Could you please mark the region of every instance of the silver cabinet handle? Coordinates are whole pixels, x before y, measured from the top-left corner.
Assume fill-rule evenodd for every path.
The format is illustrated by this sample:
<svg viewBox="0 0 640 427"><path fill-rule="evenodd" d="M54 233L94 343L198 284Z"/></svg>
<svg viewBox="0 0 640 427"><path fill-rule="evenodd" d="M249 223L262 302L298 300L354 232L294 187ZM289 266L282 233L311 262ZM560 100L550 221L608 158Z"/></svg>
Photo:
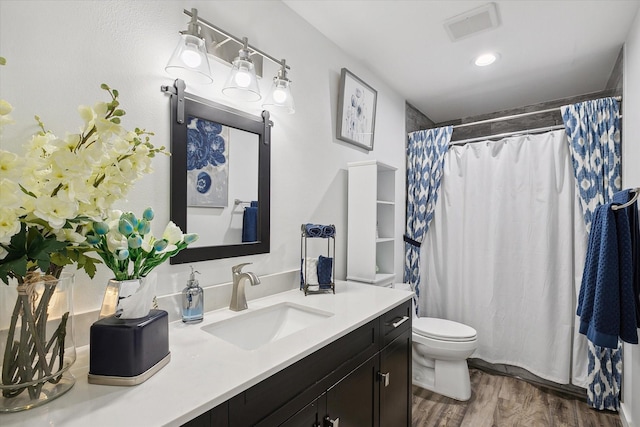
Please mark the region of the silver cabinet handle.
<svg viewBox="0 0 640 427"><path fill-rule="evenodd" d="M396 328L408 320L409 320L409 317L407 316L403 316L401 319L395 322L391 323L391 325L395 328Z"/></svg>
<svg viewBox="0 0 640 427"><path fill-rule="evenodd" d="M325 424L325 427L339 427L339 418L334 419L336 420L331 420L329 416L325 416L324 420Z"/></svg>
<svg viewBox="0 0 640 427"><path fill-rule="evenodd" d="M378 372L378 376L380 381L383 382L384 386L386 387L389 385L390 381L390 373L388 372L386 373Z"/></svg>

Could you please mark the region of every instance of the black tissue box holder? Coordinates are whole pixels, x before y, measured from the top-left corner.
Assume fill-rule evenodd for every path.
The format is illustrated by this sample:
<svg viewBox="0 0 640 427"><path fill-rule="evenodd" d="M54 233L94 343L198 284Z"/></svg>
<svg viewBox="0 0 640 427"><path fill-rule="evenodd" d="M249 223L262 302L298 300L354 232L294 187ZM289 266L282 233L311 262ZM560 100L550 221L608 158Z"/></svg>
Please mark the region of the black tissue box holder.
<svg viewBox="0 0 640 427"><path fill-rule="evenodd" d="M146 317L135 319L119 319L113 315L99 320L90 327L90 367L87 381L92 384L132 386L142 383L152 376L168 363L170 359L168 339L168 313L163 310L152 309Z"/></svg>

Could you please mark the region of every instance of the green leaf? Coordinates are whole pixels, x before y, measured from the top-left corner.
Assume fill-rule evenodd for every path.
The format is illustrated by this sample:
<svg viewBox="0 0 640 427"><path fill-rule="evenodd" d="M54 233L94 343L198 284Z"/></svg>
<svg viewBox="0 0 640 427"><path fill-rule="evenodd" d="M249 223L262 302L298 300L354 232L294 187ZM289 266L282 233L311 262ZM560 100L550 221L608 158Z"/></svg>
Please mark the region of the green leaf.
<svg viewBox="0 0 640 427"><path fill-rule="evenodd" d="M111 122L115 124L120 124L121 122L119 118L117 117L113 117L115 118L110 119Z"/></svg>
<svg viewBox="0 0 640 427"><path fill-rule="evenodd" d="M11 247L24 250L26 247L27 236L26 233L26 224L22 223L20 232L15 234L11 239L10 244Z"/></svg>
<svg viewBox="0 0 640 427"><path fill-rule="evenodd" d="M48 268L52 254L64 250L68 244L67 242L61 242L56 240L54 236L44 238L40 232L34 227L30 227L27 233L27 237L26 254L29 259L36 261L39 267L44 271Z"/></svg>
<svg viewBox="0 0 640 427"><path fill-rule="evenodd" d="M17 276L25 276L27 272L27 259L26 255L24 255L18 259L6 262L4 258L0 266L0 279L6 284L8 284L8 276L12 273Z"/></svg>
<svg viewBox="0 0 640 427"><path fill-rule="evenodd" d="M27 190L20 184L19 185L19 186L22 192L34 198L37 198L37 196L33 193Z"/></svg>
<svg viewBox="0 0 640 427"><path fill-rule="evenodd" d="M39 269L44 272L46 272L49 268L51 264L50 259L48 258L44 259L41 259L37 260L37 264Z"/></svg>
<svg viewBox="0 0 640 427"><path fill-rule="evenodd" d="M74 262L71 256L68 256L72 254L70 254L66 256L61 253L56 253L52 254L50 259L52 263L58 266L61 266L70 265Z"/></svg>
<svg viewBox="0 0 640 427"><path fill-rule="evenodd" d="M78 267L84 269L87 274L90 278L94 278L96 271L96 265L100 263L101 263L101 261L97 259L85 256L83 261L82 264L78 263Z"/></svg>
<svg viewBox="0 0 640 427"><path fill-rule="evenodd" d="M6 58L2 57L0 57L0 65L4 65L2 66L6 65Z"/></svg>

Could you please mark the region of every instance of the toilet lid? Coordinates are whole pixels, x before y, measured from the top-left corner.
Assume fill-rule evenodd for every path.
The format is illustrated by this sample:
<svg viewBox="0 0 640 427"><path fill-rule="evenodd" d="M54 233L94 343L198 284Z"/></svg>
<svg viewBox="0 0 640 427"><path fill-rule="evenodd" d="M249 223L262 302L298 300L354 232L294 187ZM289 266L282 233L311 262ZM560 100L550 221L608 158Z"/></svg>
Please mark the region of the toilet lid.
<svg viewBox="0 0 640 427"><path fill-rule="evenodd" d="M477 334L476 330L469 326L454 321L437 318L422 317L413 319L413 332L426 337L442 340L451 341L470 341L475 339Z"/></svg>

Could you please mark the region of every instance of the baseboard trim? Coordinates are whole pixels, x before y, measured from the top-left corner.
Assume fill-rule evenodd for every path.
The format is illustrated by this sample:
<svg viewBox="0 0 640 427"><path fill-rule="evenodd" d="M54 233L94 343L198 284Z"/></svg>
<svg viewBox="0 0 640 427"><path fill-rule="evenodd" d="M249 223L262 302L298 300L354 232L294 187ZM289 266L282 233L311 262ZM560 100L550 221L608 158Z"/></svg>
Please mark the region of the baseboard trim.
<svg viewBox="0 0 640 427"><path fill-rule="evenodd" d="M620 408L619 414L623 427L635 427L635 426L631 417L631 408L629 407L623 403L621 403Z"/></svg>

